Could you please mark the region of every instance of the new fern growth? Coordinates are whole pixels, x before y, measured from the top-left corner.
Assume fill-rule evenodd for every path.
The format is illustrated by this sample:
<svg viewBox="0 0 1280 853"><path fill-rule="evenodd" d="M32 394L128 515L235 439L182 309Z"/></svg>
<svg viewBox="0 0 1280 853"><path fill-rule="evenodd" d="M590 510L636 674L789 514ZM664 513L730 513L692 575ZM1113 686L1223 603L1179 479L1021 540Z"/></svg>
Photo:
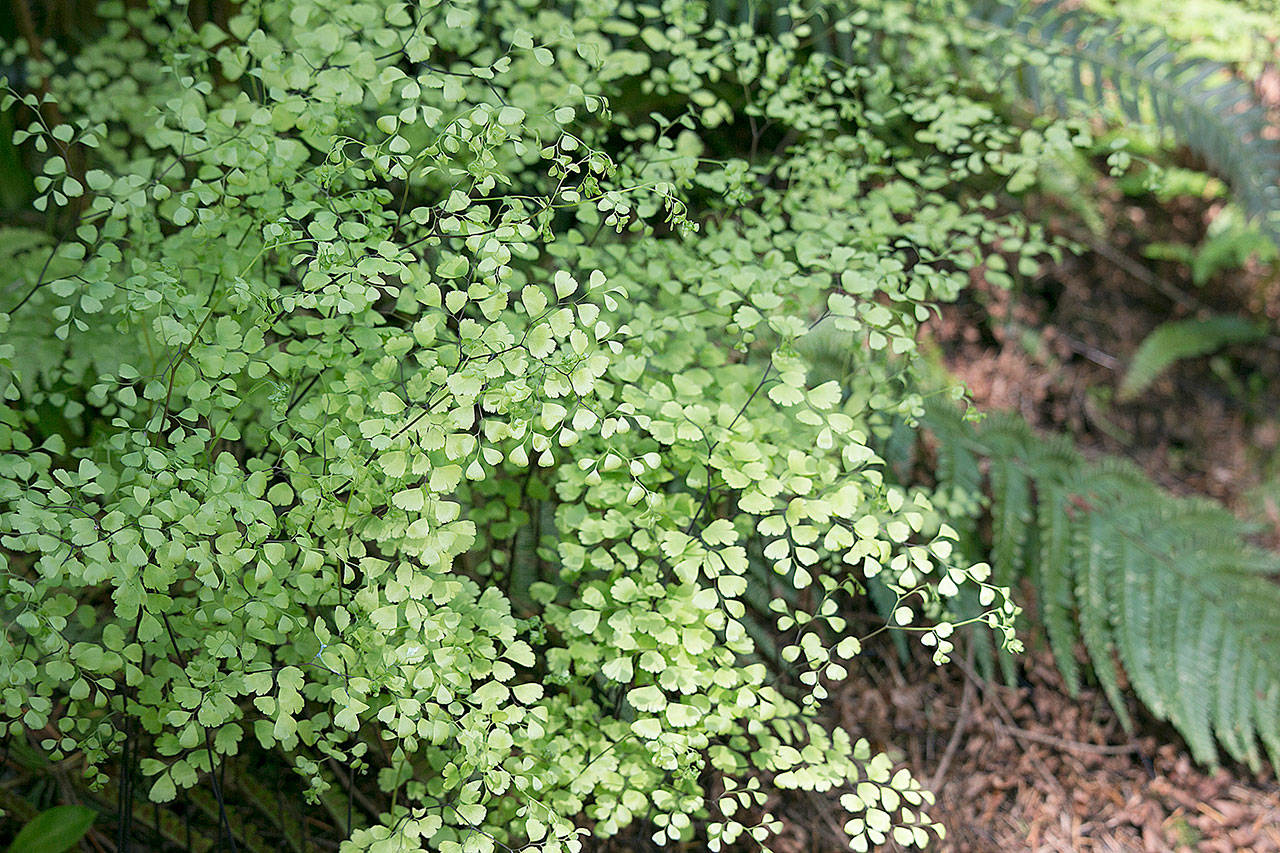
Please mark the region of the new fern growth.
<svg viewBox="0 0 1280 853"><path fill-rule="evenodd" d="M990 549L996 583L1013 584L1026 577L1035 588L1039 616L1058 666L1073 696L1081 678L1078 647L1127 730L1132 728L1121 683L1121 669L1138 697L1156 717L1170 721L1185 738L1195 759L1216 765L1219 746L1231 757L1258 769L1263 752L1275 766L1280 758L1280 589L1269 577L1280 572L1280 559L1248 543L1248 527L1212 501L1170 496L1133 467L1118 461L1087 462L1066 439L1040 436L1015 416L993 416L976 428L949 412L933 409L927 423L938 439L939 490L989 494ZM977 514L970 535L976 539Z"/></svg>

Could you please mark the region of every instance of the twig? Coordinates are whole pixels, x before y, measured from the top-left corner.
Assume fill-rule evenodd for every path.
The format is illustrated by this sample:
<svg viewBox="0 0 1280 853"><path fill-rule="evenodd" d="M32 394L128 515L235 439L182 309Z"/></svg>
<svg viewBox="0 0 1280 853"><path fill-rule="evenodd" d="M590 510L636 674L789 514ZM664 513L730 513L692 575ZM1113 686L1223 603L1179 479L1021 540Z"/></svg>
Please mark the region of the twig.
<svg viewBox="0 0 1280 853"><path fill-rule="evenodd" d="M933 776L929 786L937 794L951 763L970 718L970 707L975 691L975 684L973 680L966 678L959 710L959 715L936 771ZM976 647L973 643L969 643L966 653L966 664L971 667Z"/></svg>
<svg viewBox="0 0 1280 853"><path fill-rule="evenodd" d="M999 723L993 723L994 727L1021 731L1015 724L1011 713L997 693L993 690L988 690L988 684L980 678L969 664L957 659L952 659L960 668L968 680L982 689L985 696L991 700L991 704L1005 722L1005 726L1001 727ZM1033 765L1042 778L1051 788L1055 788L1065 796L1065 789L1062 785L1043 765L1036 757L1029 754L1024 749L1024 753L1032 760Z"/></svg>
<svg viewBox="0 0 1280 853"><path fill-rule="evenodd" d="M344 787L351 793L355 801L359 803L374 820L378 820L382 812L375 803L355 785L354 775L349 776L344 771L342 767L334 758L330 757L327 761L339 782Z"/></svg>
<svg viewBox="0 0 1280 853"><path fill-rule="evenodd" d="M997 694L988 690L988 685L975 671L970 662L953 658L952 662L958 665L969 682L981 688L985 696L993 700L992 704L1010 728L1017 728L1010 713Z"/></svg>
<svg viewBox="0 0 1280 853"><path fill-rule="evenodd" d="M1091 345L1064 334L1061 336L1069 346L1073 352L1107 369L1114 371L1121 369L1122 365L1119 359Z"/></svg>
<svg viewBox="0 0 1280 853"><path fill-rule="evenodd" d="M1101 745L1066 739L1030 731L1005 724L996 722L991 725L995 730L1018 738L1064 749L1075 751L1107 755L1126 754L1138 751L1141 747L1135 743L1115 745Z"/></svg>

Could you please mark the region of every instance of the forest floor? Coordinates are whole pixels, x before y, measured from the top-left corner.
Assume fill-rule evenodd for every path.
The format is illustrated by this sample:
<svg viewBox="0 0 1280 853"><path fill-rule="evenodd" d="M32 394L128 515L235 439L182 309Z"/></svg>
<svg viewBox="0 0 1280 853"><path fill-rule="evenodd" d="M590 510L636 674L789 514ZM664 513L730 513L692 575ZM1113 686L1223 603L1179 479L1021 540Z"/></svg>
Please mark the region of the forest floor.
<svg viewBox="0 0 1280 853"><path fill-rule="evenodd" d="M1272 775L1255 775L1239 767L1210 772L1195 766L1174 732L1139 718L1140 735L1128 737L1099 690L1083 689L1075 699L1068 696L1047 650L1034 650L1024 657L1021 684L1012 688L982 681L960 661L936 669L924 658L900 667L891 653L848 680L834 706L841 708L841 723L875 741L906 747L897 758L939 796L929 814L949 828L947 838L935 849L959 853L1107 851L1113 853L1180 851L1216 853L1280 851L1280 789ZM772 846L777 853L832 853L847 848L841 840L835 798L798 792L772 807L784 817L786 830Z"/></svg>
<svg viewBox="0 0 1280 853"><path fill-rule="evenodd" d="M1216 204L1181 197L1161 205L1128 204L1113 190L1110 205L1100 205L1107 240L1090 236L1047 209L1040 216L1051 232L1077 241L1086 251L1044 268L1038 277L1015 290L993 287L978 277L959 303L945 306L930 330L949 371L967 385L972 402L982 411L1015 410L1037 428L1070 435L1087 455L1111 454L1129 459L1162 485L1177 493L1206 495L1221 501L1243 518L1263 524L1261 537L1272 546L1280 545L1280 338L1274 334L1257 344L1225 348L1220 356L1179 361L1132 401L1119 402L1115 391L1140 342L1163 322L1217 314L1244 317L1280 330L1280 267L1251 260L1242 269L1223 272L1197 287L1183 264L1145 259L1142 235L1160 234L1162 241L1197 246L1216 211Z"/></svg>

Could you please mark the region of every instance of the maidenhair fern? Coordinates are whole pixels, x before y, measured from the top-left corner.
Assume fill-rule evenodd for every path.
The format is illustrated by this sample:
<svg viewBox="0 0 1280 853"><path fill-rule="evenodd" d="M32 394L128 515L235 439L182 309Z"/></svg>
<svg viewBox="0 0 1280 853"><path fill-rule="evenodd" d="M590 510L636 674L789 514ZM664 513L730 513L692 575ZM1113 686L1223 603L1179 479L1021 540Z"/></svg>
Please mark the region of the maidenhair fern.
<svg viewBox="0 0 1280 853"><path fill-rule="evenodd" d="M1263 754L1280 764L1280 590L1265 577L1280 570L1280 561L1246 544L1246 526L1212 503L1168 496L1135 469L1117 462L1087 463L1065 439L1044 439L1017 419L998 417L979 429L937 412L926 421L938 438L936 503L956 510L987 494L993 579L1003 587L1029 577L1037 591L1039 612L1057 664L1074 694L1081 677L1078 646L1125 726L1131 728L1120 671L1147 708L1182 731L1198 761L1216 763L1218 743L1228 755L1257 767ZM919 71L937 50L970 50L972 81L980 87L1002 83L1031 98L1039 109L1069 110L1072 103L1117 108L1130 121L1148 123L1197 152L1231 185L1241 205L1274 238L1280 237L1280 148L1264 137L1265 118L1248 85L1219 63L1187 57L1183 47L1155 29L1134 27L1068 7L1060 0L1037 3L983 0L965 6L943 0L906 5L882 4L875 15L841 2L791 4L726 0L713 4L713 14L722 21L752 25L807 50L840 58L861 39L890 61ZM819 368L849 379L849 349L822 329L806 337L806 354ZM966 23L936 29L951 46L921 42L906 19L950 16ZM978 541L980 512L973 512L973 529L961 532L961 540Z"/></svg>
<svg viewBox="0 0 1280 853"><path fill-rule="evenodd" d="M1185 738L1196 760L1212 765L1218 760L1216 742L1228 755L1257 769L1264 751L1274 765L1280 762L1280 589L1268 576L1280 573L1280 558L1248 544L1249 527L1209 500L1169 496L1133 467L1117 461L1087 462L1066 439L1041 436L1014 416L992 416L976 427L935 408L927 423L938 439L940 491L984 485L962 472L975 472L985 460L992 557L997 583L1010 583L1028 577L1035 588L1039 615L1056 661L1073 696L1080 682L1079 647L1125 727L1131 728L1120 676L1121 667L1138 698L1159 718L1169 720ZM976 539L978 516L970 533Z"/></svg>

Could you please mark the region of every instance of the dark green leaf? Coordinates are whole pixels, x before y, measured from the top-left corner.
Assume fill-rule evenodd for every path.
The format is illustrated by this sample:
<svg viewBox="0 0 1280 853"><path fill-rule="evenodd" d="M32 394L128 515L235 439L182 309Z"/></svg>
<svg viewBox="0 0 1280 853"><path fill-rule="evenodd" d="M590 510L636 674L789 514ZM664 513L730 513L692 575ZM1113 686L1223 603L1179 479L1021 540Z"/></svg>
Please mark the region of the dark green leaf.
<svg viewBox="0 0 1280 853"><path fill-rule="evenodd" d="M88 831L98 813L91 808L79 805L60 805L41 812L21 829L9 848L9 853L62 853L74 847Z"/></svg>

